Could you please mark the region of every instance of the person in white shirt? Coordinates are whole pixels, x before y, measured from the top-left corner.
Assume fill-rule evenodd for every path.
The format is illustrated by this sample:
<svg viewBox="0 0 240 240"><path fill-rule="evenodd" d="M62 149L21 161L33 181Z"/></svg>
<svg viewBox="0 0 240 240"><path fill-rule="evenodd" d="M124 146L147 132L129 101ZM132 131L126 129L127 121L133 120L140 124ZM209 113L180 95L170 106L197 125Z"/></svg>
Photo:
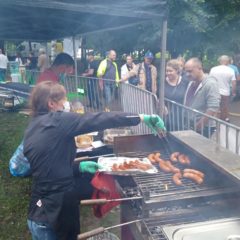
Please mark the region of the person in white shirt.
<svg viewBox="0 0 240 240"><path fill-rule="evenodd" d="M0 49L0 82L5 81L6 74L7 68L8 60L7 56L3 54L2 49Z"/></svg>
<svg viewBox="0 0 240 240"><path fill-rule="evenodd" d="M230 58L228 56L224 55L220 57L219 56L218 62L219 60L220 65L212 68L210 71L209 75L215 77L217 80L219 88L219 92L221 96L220 111L220 119L224 120L229 122L229 100L231 93L231 87L232 89L232 96L235 97L236 95L236 79L235 75L234 70L229 67L230 62Z"/></svg>
<svg viewBox="0 0 240 240"><path fill-rule="evenodd" d="M121 79L122 79L128 76L129 71L130 71L135 67L135 63L134 65L133 59L131 55L128 55L126 58L126 64L124 64L121 68ZM130 83L134 85L137 85L135 84L134 84L134 80L130 78L124 82L126 83ZM133 82L130 81L133 80Z"/></svg>

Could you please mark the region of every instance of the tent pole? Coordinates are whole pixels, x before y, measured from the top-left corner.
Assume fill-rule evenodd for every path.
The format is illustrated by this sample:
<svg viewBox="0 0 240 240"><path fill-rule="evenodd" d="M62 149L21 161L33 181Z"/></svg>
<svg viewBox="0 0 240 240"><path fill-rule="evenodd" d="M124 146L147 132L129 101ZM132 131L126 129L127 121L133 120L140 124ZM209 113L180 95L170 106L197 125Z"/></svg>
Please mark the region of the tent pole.
<svg viewBox="0 0 240 240"><path fill-rule="evenodd" d="M164 114L164 92L165 74L166 58L166 54L167 36L167 18L164 18L162 22L162 26L161 43L161 55L160 72L160 76L159 91L159 113L162 118Z"/></svg>
<svg viewBox="0 0 240 240"><path fill-rule="evenodd" d="M73 45L73 51L74 63L75 67L74 65L75 75L75 81L77 85L77 77L78 71L77 66L77 62L76 49L75 36L72 37Z"/></svg>

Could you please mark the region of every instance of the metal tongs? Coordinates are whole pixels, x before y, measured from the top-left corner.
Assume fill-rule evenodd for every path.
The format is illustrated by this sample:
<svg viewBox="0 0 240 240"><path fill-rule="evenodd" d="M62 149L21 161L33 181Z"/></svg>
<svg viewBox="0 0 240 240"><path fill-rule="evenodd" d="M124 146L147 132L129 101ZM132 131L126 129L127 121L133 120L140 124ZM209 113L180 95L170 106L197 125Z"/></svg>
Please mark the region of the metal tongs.
<svg viewBox="0 0 240 240"><path fill-rule="evenodd" d="M166 131L161 129L157 129L156 132L157 132L157 136L161 139L163 140L163 144L164 144L167 150L170 154L174 152L169 141L167 136L167 132Z"/></svg>

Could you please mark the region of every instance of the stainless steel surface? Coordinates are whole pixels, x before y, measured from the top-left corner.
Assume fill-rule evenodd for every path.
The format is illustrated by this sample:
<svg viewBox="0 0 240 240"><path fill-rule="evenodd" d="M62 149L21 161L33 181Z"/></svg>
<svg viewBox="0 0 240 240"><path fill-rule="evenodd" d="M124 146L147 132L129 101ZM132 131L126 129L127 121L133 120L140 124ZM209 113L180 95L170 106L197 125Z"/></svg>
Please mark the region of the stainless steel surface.
<svg viewBox="0 0 240 240"><path fill-rule="evenodd" d="M166 235L169 239L170 240L209 240L207 239L216 240L224 240L228 239L231 235L239 235L240 233L240 219L236 218L238 219L226 219L213 221L201 222L199 223L181 225L175 226L163 226L163 230L166 234Z"/></svg>
<svg viewBox="0 0 240 240"><path fill-rule="evenodd" d="M231 235L227 237L227 240L240 240L240 235Z"/></svg>

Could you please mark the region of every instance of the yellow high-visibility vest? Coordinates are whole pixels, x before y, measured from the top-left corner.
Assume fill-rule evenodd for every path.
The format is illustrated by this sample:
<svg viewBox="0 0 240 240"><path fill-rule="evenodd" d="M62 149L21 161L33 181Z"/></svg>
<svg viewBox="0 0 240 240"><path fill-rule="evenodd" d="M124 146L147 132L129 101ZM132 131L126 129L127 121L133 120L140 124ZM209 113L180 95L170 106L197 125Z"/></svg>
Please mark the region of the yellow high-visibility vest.
<svg viewBox="0 0 240 240"><path fill-rule="evenodd" d="M104 76L107 69L107 61L108 59L107 58L102 61L101 62L98 68L97 73L97 77L101 77ZM112 62L116 70L115 80L117 84L118 83L120 79L119 76L117 65L115 62Z"/></svg>

